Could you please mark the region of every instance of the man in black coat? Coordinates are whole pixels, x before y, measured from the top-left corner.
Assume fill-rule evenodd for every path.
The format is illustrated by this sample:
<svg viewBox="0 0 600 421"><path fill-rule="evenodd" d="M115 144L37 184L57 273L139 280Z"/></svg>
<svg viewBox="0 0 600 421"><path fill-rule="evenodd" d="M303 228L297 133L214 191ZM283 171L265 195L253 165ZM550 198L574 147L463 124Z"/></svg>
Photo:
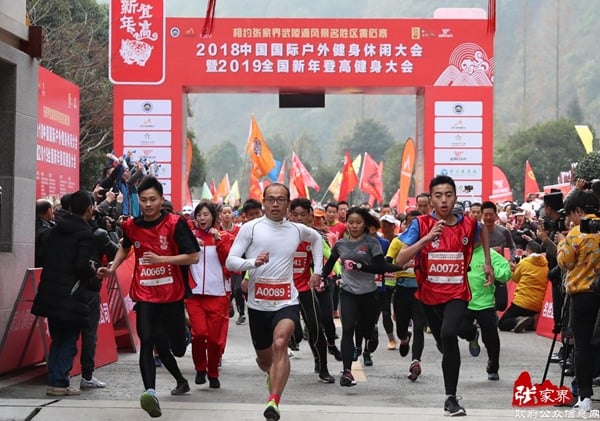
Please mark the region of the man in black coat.
<svg viewBox="0 0 600 421"><path fill-rule="evenodd" d="M78 191L71 196L70 213L65 213L50 232L42 253L43 267L41 279L31 312L36 315L47 317L49 330L52 340L48 357L48 383L47 394L53 396L79 395L81 390L70 386L70 372L77 349L77 340L82 328L88 325L90 312L86 299L85 292L89 284L102 277L102 271L97 269L94 259L98 252L97 244L93 237L93 229L88 223L93 211L93 198L88 192Z"/></svg>

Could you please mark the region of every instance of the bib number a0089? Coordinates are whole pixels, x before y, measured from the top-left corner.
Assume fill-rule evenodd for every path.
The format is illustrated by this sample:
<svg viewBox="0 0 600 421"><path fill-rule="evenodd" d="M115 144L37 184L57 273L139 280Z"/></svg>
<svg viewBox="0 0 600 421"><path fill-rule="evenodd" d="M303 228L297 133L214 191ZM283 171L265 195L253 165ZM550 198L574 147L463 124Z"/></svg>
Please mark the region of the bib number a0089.
<svg viewBox="0 0 600 421"><path fill-rule="evenodd" d="M280 280L266 280L262 279L256 281L254 287L254 296L256 300L267 301L286 301L291 300L291 283Z"/></svg>

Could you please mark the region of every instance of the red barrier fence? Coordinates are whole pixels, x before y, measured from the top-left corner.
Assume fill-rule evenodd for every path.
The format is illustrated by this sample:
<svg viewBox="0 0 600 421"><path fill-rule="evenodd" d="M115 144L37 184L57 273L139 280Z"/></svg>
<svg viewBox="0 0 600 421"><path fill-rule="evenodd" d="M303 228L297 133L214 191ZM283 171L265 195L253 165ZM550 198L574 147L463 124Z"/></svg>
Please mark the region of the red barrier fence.
<svg viewBox="0 0 600 421"><path fill-rule="evenodd" d="M32 366L46 361L51 340L47 327L46 319L31 314L31 310L41 275L42 268L28 268L25 274L0 344L0 374ZM128 294L133 270L134 260L133 254L118 268L116 276L104 280L101 290L100 317L95 363L97 367L109 364L118 360L117 348L137 352L139 341L136 331L135 313L133 309L133 303ZM70 374L74 376L81 372L79 351Z"/></svg>

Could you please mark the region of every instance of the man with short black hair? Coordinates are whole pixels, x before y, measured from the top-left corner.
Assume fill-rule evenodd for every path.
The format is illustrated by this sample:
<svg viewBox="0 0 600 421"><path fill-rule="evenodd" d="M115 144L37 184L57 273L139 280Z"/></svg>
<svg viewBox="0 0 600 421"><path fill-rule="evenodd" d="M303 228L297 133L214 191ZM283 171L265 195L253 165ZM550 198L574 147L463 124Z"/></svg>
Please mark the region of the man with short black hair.
<svg viewBox="0 0 600 421"><path fill-rule="evenodd" d="M257 364L267 375L269 394L267 406L263 414L267 420L276 421L280 419L279 402L290 373L290 364L287 347L299 318L298 292L294 285L293 276L293 259L299 245L304 241L309 241L314 264L314 272L310 278L309 285L314 288L320 285L323 261L322 250L322 238L318 232L307 226L286 221L290 197L289 189L284 184L274 183L265 188L263 201L265 210L265 216L243 224L228 255L226 265L228 270L249 271L248 298L247 304L251 336L257 357Z"/></svg>
<svg viewBox="0 0 600 421"><path fill-rule="evenodd" d="M34 315L47 317L49 330L52 340L47 361L48 371L48 381L47 394L51 396L63 396L80 395L80 390L70 386L70 372L77 349L77 340L82 328L89 324L90 311L84 292L89 284L98 278L102 278L102 271L106 268L97 269L94 259L98 252L92 229L88 222L92 215L94 203L93 198L88 192L78 191L71 196L70 205L70 212L65 214L50 231L41 256L43 269L39 286L31 311Z"/></svg>

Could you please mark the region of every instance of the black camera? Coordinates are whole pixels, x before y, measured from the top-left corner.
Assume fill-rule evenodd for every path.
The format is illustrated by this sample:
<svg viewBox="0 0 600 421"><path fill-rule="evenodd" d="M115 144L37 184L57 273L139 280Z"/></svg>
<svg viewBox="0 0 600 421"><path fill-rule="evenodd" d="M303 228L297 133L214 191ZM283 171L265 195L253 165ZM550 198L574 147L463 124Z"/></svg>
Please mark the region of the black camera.
<svg viewBox="0 0 600 421"><path fill-rule="evenodd" d="M599 232L600 232L600 219L592 218L587 218L585 217L580 219L580 231L581 233L590 234L595 234Z"/></svg>
<svg viewBox="0 0 600 421"><path fill-rule="evenodd" d="M528 228L526 228L522 230L516 230L517 234L521 236L524 235L529 236L527 237L535 238L535 234Z"/></svg>
<svg viewBox="0 0 600 421"><path fill-rule="evenodd" d="M549 233L562 232L567 231L566 220L566 212L563 208L558 211L559 219L555 221L550 218L544 216L542 219L544 230L551 232Z"/></svg>

